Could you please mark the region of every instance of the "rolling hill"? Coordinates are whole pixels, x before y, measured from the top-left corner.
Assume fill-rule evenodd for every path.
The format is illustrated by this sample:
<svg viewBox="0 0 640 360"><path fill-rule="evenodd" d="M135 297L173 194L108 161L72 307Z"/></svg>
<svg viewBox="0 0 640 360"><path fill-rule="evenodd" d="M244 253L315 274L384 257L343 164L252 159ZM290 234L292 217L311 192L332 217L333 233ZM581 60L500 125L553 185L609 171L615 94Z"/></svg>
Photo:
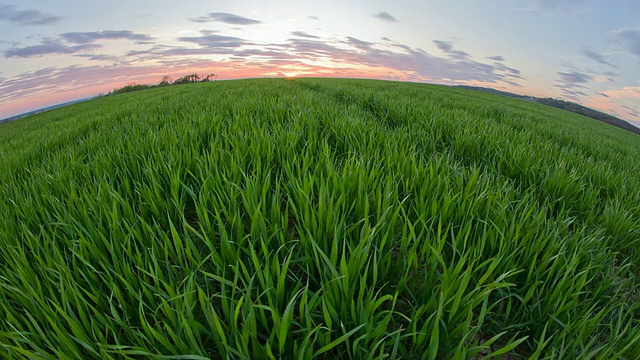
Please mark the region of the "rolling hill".
<svg viewBox="0 0 640 360"><path fill-rule="evenodd" d="M637 134L640 134L640 128L637 127L628 122L616 117L584 106L573 102L550 98L539 98L531 96L521 95L489 88L470 86L457 86L463 88L491 93L535 102L541 104L561 109L578 114L618 127Z"/></svg>
<svg viewBox="0 0 640 360"><path fill-rule="evenodd" d="M374 359L570 358L635 359L640 357L639 247L640 243L640 137L607 124L527 101L451 87L367 80L301 78L224 81L164 87L100 98L49 111L0 126L0 319L0 358L193 359L307 358Z"/></svg>

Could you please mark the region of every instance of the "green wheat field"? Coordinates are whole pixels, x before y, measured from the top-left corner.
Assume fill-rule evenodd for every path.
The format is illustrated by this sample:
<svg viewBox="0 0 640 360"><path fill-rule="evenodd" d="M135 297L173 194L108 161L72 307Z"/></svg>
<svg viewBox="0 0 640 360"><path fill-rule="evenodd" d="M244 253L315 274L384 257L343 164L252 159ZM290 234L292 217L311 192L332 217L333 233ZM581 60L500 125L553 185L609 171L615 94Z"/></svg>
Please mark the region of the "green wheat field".
<svg viewBox="0 0 640 360"><path fill-rule="evenodd" d="M167 87L104 97L0 125L0 359L640 359L640 137L597 121L521 100L443 86L367 80L297 78L224 81Z"/></svg>

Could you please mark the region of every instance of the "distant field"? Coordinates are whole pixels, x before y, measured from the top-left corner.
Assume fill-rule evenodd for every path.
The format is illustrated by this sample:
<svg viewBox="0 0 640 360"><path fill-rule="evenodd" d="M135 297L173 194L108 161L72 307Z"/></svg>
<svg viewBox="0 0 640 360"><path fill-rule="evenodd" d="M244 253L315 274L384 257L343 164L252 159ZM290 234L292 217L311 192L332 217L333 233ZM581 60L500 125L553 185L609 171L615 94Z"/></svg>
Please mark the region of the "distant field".
<svg viewBox="0 0 640 360"><path fill-rule="evenodd" d="M394 359L477 359L491 356L504 359L640 359L640 136L596 121L525 101L457 88L395 82L303 78L226 81L165 87L96 99L0 125L0 358L156 359Z"/></svg>

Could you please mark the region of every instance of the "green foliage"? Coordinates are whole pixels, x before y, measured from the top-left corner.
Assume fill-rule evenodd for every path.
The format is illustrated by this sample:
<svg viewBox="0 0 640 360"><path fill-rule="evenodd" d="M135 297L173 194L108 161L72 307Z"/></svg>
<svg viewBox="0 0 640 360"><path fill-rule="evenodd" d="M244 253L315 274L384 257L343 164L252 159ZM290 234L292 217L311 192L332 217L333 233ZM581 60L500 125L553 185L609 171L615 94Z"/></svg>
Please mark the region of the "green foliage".
<svg viewBox="0 0 640 360"><path fill-rule="evenodd" d="M213 74L208 74L205 78L201 78L196 74L192 74L183 77L171 82L169 76L164 76L161 81L157 85L151 84L130 84L123 87L114 89L114 90L106 95L113 95L131 92L136 91L145 90L158 87L163 87L171 85L176 85L189 84L199 82L209 82L213 80L211 79L217 75Z"/></svg>
<svg viewBox="0 0 640 360"><path fill-rule="evenodd" d="M115 89L108 95L113 95L143 90L155 87L155 85L135 84L130 84L120 88ZM164 83L159 83L161 84L157 86L165 86Z"/></svg>
<svg viewBox="0 0 640 360"><path fill-rule="evenodd" d="M528 102L455 88L365 80L307 79L266 79L216 82L183 87L160 87L116 97L103 97L0 126L0 302L0 358L317 359L465 359L491 357L563 359L635 359L640 357L640 304L638 296L640 225L640 164L636 160L640 143L635 135L586 118Z"/></svg>

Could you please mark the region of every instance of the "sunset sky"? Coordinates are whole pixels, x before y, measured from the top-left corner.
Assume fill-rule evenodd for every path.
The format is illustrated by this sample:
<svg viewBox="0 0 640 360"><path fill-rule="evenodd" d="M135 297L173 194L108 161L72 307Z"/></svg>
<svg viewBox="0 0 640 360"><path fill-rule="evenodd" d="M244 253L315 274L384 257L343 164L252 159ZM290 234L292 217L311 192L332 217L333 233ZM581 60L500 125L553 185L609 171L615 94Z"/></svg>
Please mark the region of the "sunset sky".
<svg viewBox="0 0 640 360"><path fill-rule="evenodd" d="M14 1L0 0L0 119L47 106L104 93L131 83L158 83L165 74L175 79L193 73L203 76L214 72L219 80L252 77L318 76L372 78L445 84L476 85L542 97L564 98L617 116L640 125L640 0L522 0L322 1L264 1L132 0L90 1L68 0L45 1L25 0Z"/></svg>

